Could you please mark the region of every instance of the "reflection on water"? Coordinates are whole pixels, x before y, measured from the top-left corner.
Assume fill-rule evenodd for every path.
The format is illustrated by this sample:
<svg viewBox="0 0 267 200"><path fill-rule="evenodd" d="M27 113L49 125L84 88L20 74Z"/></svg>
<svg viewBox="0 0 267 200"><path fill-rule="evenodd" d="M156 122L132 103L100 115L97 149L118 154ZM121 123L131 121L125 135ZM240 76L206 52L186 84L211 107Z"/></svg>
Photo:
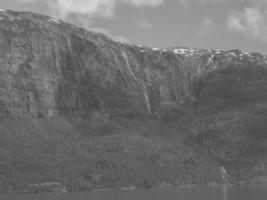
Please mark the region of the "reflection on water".
<svg viewBox="0 0 267 200"><path fill-rule="evenodd" d="M100 191L85 193L77 193L55 194L32 194L0 195L0 200L267 200L267 183L260 183L260 184L256 184L233 186L228 185L209 187L202 187L174 188L163 189L147 190L118 191Z"/></svg>

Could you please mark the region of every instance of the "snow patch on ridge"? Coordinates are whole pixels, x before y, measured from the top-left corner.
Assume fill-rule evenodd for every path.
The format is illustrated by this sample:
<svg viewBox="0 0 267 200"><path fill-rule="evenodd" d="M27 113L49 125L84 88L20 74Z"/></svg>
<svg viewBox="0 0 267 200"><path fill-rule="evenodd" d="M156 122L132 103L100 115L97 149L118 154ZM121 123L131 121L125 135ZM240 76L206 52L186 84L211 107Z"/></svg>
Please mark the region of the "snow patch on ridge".
<svg viewBox="0 0 267 200"><path fill-rule="evenodd" d="M60 21L54 18L50 18L48 20L51 22L53 22L58 24L62 23Z"/></svg>
<svg viewBox="0 0 267 200"><path fill-rule="evenodd" d="M237 55L235 53L231 52L229 52L229 54L235 57L237 57Z"/></svg>
<svg viewBox="0 0 267 200"><path fill-rule="evenodd" d="M162 54L163 53L170 53L183 56L187 58L199 58L202 56L208 56L207 65L212 65L215 67L214 58L219 57L217 58L224 59L228 62L243 63L241 62L254 61L261 60L261 63L267 64L267 55L259 54L263 57L259 58L256 58L260 56L258 56L240 49L232 50L210 49L198 49L182 47L166 48L150 48L139 44L137 45L136 43L136 45L141 53L153 53L153 52Z"/></svg>

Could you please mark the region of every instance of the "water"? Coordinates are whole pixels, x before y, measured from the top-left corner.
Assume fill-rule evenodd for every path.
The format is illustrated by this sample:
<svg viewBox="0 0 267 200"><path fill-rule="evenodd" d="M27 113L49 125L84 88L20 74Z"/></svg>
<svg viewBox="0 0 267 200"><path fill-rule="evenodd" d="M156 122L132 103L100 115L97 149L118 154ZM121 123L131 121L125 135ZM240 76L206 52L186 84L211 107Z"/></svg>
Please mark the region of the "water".
<svg viewBox="0 0 267 200"><path fill-rule="evenodd" d="M259 183L257 184L230 186L225 185L223 186L205 187L175 188L148 190L115 191L100 191L85 193L77 193L55 194L20 194L4 195L0 195L0 200L267 200L267 183Z"/></svg>

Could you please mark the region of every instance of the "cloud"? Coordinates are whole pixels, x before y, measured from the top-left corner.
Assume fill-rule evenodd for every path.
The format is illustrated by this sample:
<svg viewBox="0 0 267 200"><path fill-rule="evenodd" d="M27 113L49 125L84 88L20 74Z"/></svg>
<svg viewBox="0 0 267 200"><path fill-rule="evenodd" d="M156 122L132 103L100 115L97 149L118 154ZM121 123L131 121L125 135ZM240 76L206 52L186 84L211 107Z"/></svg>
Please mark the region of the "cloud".
<svg viewBox="0 0 267 200"><path fill-rule="evenodd" d="M45 13L64 20L68 20L79 25L81 25L86 28L92 28L92 21L96 18L106 18L111 19L114 17L117 7L123 4L127 4L134 7L155 7L161 5L165 2L169 2L170 0L16 0L21 2L43 4L46 9ZM243 34L250 38L254 38L267 43L267 0L235 0L241 3L247 8L240 10L230 11L226 20L226 24L227 30L231 32ZM182 6L186 6L196 4L200 4L204 5L210 3L232 2L232 0L172 0L177 2ZM203 21L201 28L197 32L198 35L209 33L215 29L216 25L211 19L208 18ZM139 26L143 28L151 28L151 24L146 21L140 21Z"/></svg>
<svg viewBox="0 0 267 200"><path fill-rule="evenodd" d="M263 9L263 7L259 8L255 7L248 7L250 8L246 8L242 11L233 11L229 13L228 18L226 24L228 31L238 33L244 34L246 37L250 38L257 39L262 42L267 43L267 10ZM267 0L260 1L267 4ZM255 0L255 2L260 2L256 0Z"/></svg>
<svg viewBox="0 0 267 200"><path fill-rule="evenodd" d="M188 6L189 4L196 3L204 4L209 3L211 3L224 2L228 0L178 0L181 5L184 6Z"/></svg>
<svg viewBox="0 0 267 200"><path fill-rule="evenodd" d="M267 7L267 0L247 0L252 6L260 10L266 10L267 9L266 5Z"/></svg>
<svg viewBox="0 0 267 200"><path fill-rule="evenodd" d="M236 33L245 35L247 38L256 39L264 43L267 43L267 0L236 0L239 4L246 8L242 10L231 10L228 14L226 21L226 27L228 31ZM191 5L194 3L204 4L213 3L228 3L233 0L178 0L182 6L186 6ZM203 21L201 28L197 31L197 35L200 35L208 33L214 30L217 27L211 19L208 18Z"/></svg>
<svg viewBox="0 0 267 200"><path fill-rule="evenodd" d="M46 11L50 14L51 14L56 17L63 19L67 18L67 16L72 14L85 15L91 16L106 17L112 17L113 15L116 1L114 0L19 0L17 1L28 3L41 3L47 6L48 10Z"/></svg>
<svg viewBox="0 0 267 200"><path fill-rule="evenodd" d="M138 21L136 22L138 26L144 29L148 29L152 28L152 24L147 20L142 20L144 21Z"/></svg>
<svg viewBox="0 0 267 200"><path fill-rule="evenodd" d="M17 1L26 3L41 4L48 9L43 12L57 18L65 20L70 21L75 24L95 31L104 33L113 39L117 41L124 42L130 42L125 36L121 35L115 35L106 29L96 28L92 25L92 21L96 18L105 18L112 19L115 13L116 7L122 4L127 4L136 7L145 7L143 6L152 7L158 6L164 2L164 0L17 0ZM144 22L139 25L145 28L149 28L150 24Z"/></svg>
<svg viewBox="0 0 267 200"><path fill-rule="evenodd" d="M157 6L163 3L165 0L125 0L124 1L133 4L131 5L140 6Z"/></svg>
<svg viewBox="0 0 267 200"><path fill-rule="evenodd" d="M209 18L205 18L207 19L204 19L200 28L197 32L197 35L203 35L211 32L215 30L216 29L216 25L214 21L212 20L214 19Z"/></svg>
<svg viewBox="0 0 267 200"><path fill-rule="evenodd" d="M109 18L113 17L116 6L120 4L125 3L129 4L133 6L157 6L163 3L165 1L163 0L16 0L18 1L28 3L40 3L45 4L49 8L48 12L54 16L59 18L64 19L69 15L77 14L78 15L84 15L92 17L102 17Z"/></svg>

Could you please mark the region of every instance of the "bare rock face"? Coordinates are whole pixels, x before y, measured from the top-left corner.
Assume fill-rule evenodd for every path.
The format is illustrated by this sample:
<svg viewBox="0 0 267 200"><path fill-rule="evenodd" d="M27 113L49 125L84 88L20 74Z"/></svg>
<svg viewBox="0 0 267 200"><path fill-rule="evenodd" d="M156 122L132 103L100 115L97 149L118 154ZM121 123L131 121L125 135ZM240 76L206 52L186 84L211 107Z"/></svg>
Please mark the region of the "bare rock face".
<svg viewBox="0 0 267 200"><path fill-rule="evenodd" d="M102 34L95 34L47 17L26 13L17 13L10 11L1 11L0 31L1 37L1 112L11 113L13 115L22 115L27 113L37 117L59 115L86 115L97 109L107 109L116 112L126 110L144 114L153 112L160 103L169 102L179 102L190 86L190 78L197 70L197 65L188 70L182 65L178 66L176 62L185 58L168 53L163 55L159 52L141 52L140 48L113 42Z"/></svg>
<svg viewBox="0 0 267 200"><path fill-rule="evenodd" d="M60 115L83 116L89 115L96 110L105 110L114 115L148 115L158 113L167 106L172 106L176 107L187 102L197 102L203 80L208 74L232 63L239 64L246 62L253 62L266 67L266 56L259 54L251 54L238 50L229 51L207 50L198 50L185 48L153 49L140 46L117 43L111 40L102 34L90 32L48 17L30 13L20 13L2 10L0 16L0 112L15 115L22 115L29 114L35 117L48 117Z"/></svg>

